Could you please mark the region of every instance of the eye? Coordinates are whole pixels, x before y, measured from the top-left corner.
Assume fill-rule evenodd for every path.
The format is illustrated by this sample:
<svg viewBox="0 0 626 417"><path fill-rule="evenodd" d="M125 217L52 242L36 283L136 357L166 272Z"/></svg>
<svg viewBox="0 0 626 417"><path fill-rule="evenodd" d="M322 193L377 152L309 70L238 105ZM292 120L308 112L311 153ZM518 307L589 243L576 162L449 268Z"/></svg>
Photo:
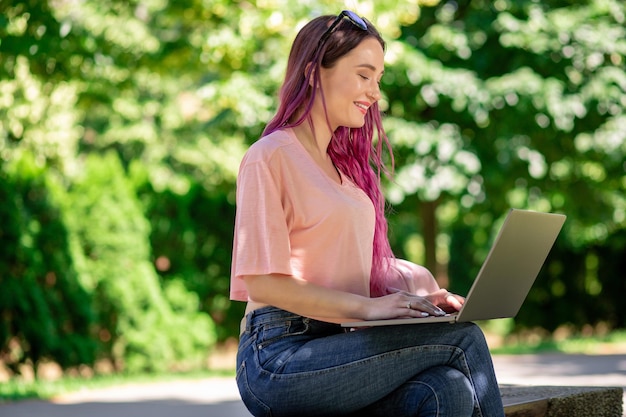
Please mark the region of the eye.
<svg viewBox="0 0 626 417"><path fill-rule="evenodd" d="M362 79L367 81L367 80L371 79L370 78L364 75L360 74L359 75Z"/></svg>

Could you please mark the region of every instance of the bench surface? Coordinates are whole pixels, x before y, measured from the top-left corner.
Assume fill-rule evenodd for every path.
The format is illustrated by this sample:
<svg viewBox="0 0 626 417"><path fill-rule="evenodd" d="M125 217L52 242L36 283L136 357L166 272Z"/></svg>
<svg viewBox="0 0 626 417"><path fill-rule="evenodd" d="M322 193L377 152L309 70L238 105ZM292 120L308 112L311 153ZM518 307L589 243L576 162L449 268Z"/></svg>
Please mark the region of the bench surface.
<svg viewBox="0 0 626 417"><path fill-rule="evenodd" d="M500 387L505 413L507 417L611 417L623 417L623 389L619 387L589 387L535 386L509 386L505 385Z"/></svg>

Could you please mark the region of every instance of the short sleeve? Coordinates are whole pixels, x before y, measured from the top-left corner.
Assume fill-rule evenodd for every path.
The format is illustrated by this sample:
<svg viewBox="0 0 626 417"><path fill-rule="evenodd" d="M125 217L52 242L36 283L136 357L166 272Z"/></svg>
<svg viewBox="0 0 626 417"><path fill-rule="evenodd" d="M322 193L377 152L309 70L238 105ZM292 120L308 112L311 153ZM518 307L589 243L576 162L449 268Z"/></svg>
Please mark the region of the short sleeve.
<svg viewBox="0 0 626 417"><path fill-rule="evenodd" d="M237 180L237 193L233 257L231 273L231 298L235 300L246 301L248 296L242 276L251 275L260 275L276 273L280 274L291 275L289 233L284 209L280 173L271 171L269 164L272 161L244 158Z"/></svg>

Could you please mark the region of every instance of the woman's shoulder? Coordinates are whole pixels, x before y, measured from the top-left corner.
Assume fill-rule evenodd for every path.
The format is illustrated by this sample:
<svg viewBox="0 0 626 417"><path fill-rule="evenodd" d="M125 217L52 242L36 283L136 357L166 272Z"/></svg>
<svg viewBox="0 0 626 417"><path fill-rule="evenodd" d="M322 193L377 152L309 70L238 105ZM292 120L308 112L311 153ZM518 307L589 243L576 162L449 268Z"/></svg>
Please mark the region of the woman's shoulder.
<svg viewBox="0 0 626 417"><path fill-rule="evenodd" d="M264 161L268 161L276 156L288 151L289 147L293 144L293 138L288 130L278 130L262 137L250 146L244 159L246 163L250 163Z"/></svg>

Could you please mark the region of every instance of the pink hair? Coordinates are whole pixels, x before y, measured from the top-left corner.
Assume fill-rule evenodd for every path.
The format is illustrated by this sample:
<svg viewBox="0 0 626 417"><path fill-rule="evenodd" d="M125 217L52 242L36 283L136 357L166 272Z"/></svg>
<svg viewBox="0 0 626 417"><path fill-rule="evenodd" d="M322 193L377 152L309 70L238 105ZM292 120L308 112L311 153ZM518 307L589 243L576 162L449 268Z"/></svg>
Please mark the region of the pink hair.
<svg viewBox="0 0 626 417"><path fill-rule="evenodd" d="M360 29L347 19L343 19L321 48L318 41L336 16L321 16L305 25L294 40L288 61L285 80L280 91L280 104L276 114L263 131L264 136L281 128L298 126L306 120L311 124L310 114L320 80L320 67L329 68L367 37L375 37L385 49L385 43L375 28L367 21L368 30ZM386 279L388 264L387 259L393 257L387 235L388 229L385 214L385 200L380 188L381 172L388 173L382 157L384 148L389 152L391 172L393 168L393 156L390 144L382 126L382 119L376 102L366 114L364 127L353 129L341 127L335 131L327 151L333 162L343 174L347 176L369 196L375 208L376 217L373 246L373 258L370 282L371 296L379 296L387 293ZM375 145L373 139L375 129L378 137Z"/></svg>

